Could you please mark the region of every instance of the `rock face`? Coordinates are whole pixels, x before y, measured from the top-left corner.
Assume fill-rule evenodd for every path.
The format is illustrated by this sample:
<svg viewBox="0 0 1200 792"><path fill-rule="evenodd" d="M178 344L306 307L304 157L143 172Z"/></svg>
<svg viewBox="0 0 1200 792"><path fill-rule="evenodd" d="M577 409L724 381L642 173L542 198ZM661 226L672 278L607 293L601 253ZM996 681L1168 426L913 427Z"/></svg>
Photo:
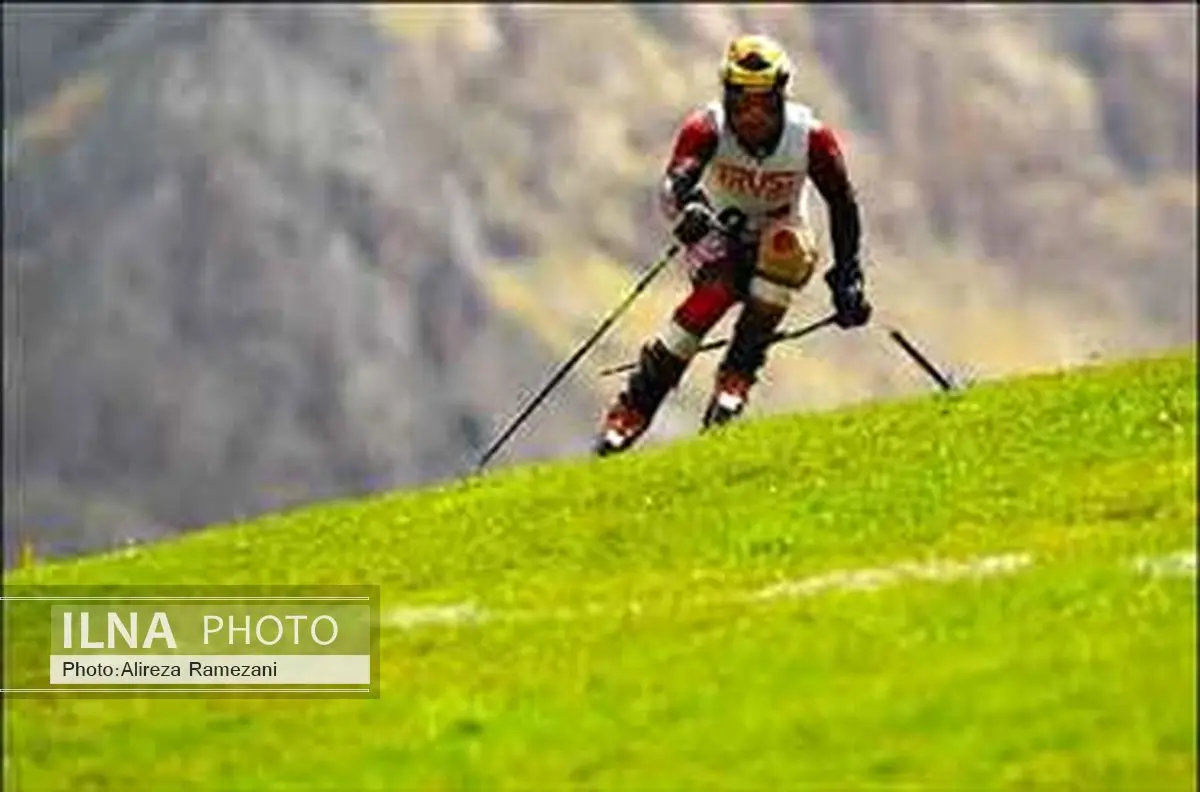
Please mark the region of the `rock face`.
<svg viewBox="0 0 1200 792"><path fill-rule="evenodd" d="M323 498L427 481L464 470L490 437L492 415L511 411L523 385L537 380L554 363L517 321L491 311L443 218L449 198L437 174L410 149L430 134L400 112L406 99L378 68L394 47L361 17L316 18L308 10L256 12L236 7L174 12L132 8L86 20L60 19L59 39L103 28L85 67L52 76L58 60L27 63L18 73L31 87L15 101L28 105L66 80L86 80L66 128L28 131L6 168L5 235L5 475L7 536L34 535L42 552L68 552ZM575 440L560 430L531 432L513 443L527 454L570 451ZM570 395L570 382L557 414L583 420L595 405ZM48 21L32 11L34 29Z"/></svg>
<svg viewBox="0 0 1200 792"><path fill-rule="evenodd" d="M797 93L844 134L866 211L871 280L878 302L949 359L970 362L985 376L1188 342L1195 336L1195 7L992 7L988 8L639 6L622 9L476 6L382 8L92 6L5 8L4 457L6 564L17 541L30 540L40 554L78 553L310 501L434 481L461 473L564 355L613 307L621 279L656 256L663 232L652 212L651 191L677 119L713 93L713 67L725 36L765 28L787 43L799 66ZM832 335L780 357L756 401L762 411L803 408L919 387L879 346ZM494 463L582 452L599 408L618 383L597 381L581 366ZM640 303L597 356L629 357L660 315ZM705 361L685 383L676 402L692 411L707 386ZM668 306L683 286L676 272L645 297L645 305ZM691 414L670 409L658 437L690 430ZM825 296L814 289L798 309L824 310Z"/></svg>

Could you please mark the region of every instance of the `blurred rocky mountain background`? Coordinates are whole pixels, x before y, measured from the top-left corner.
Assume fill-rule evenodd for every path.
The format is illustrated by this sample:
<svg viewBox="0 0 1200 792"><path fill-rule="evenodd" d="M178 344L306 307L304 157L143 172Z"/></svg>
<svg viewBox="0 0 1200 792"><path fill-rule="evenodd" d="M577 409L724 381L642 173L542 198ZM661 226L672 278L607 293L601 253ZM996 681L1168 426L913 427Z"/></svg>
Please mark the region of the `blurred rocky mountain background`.
<svg viewBox="0 0 1200 792"><path fill-rule="evenodd" d="M23 542L43 556L97 550L313 501L436 482L462 473L565 355L593 330L665 244L651 197L676 124L688 109L715 96L715 65L729 36L757 29L780 37L797 61L796 95L842 133L865 210L869 279L880 323L896 322L959 375L986 378L1137 354L1193 342L1196 330L1196 5L653 5L557 7L549 5L28 5L4 4L4 517L6 565ZM826 334L774 352L754 412L815 409L928 389L923 377L870 330ZM584 453L600 409L621 383L596 377L599 367L631 358L686 288L674 269L652 288L513 440L494 465ZM647 442L694 432L716 359L699 359ZM824 288L810 288L792 310L795 324L827 309ZM823 234L824 206L812 201Z"/></svg>

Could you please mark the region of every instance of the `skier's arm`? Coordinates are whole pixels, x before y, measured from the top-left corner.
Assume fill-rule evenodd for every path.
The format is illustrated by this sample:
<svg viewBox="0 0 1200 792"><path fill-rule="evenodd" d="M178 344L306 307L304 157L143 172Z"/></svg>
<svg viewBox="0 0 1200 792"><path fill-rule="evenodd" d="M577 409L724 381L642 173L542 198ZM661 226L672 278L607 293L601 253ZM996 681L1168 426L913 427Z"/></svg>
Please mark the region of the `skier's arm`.
<svg viewBox="0 0 1200 792"><path fill-rule="evenodd" d="M861 223L858 203L836 135L827 126L819 125L809 134L809 176L828 206L830 234L834 251L834 265L825 273L825 279L831 290L838 325L845 329L865 325L871 317L872 309L864 294L864 283L860 260Z"/></svg>
<svg viewBox="0 0 1200 792"><path fill-rule="evenodd" d="M840 144L835 133L827 126L821 123L809 133L809 154L808 175L828 207L829 217L829 228L834 254L834 267L859 267L861 231L860 212L854 187L850 179Z"/></svg>
<svg viewBox="0 0 1200 792"><path fill-rule="evenodd" d="M705 169L715 153L718 141L718 130L712 117L703 109L696 109L687 115L676 134L672 150L659 191L659 206L665 217L671 224L676 221L685 205L696 198L696 188Z"/></svg>

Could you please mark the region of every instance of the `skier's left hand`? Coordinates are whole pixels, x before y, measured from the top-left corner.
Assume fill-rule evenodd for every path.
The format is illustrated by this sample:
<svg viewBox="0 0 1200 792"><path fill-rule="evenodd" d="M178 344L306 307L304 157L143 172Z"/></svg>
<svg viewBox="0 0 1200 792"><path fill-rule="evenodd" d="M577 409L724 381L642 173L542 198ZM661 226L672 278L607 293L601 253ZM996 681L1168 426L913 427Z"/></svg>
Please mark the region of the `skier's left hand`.
<svg viewBox="0 0 1200 792"><path fill-rule="evenodd" d="M857 263L838 264L828 270L824 277L830 289L836 316L835 320L839 327L846 329L864 325L869 321L872 313L872 307L866 297L863 275Z"/></svg>

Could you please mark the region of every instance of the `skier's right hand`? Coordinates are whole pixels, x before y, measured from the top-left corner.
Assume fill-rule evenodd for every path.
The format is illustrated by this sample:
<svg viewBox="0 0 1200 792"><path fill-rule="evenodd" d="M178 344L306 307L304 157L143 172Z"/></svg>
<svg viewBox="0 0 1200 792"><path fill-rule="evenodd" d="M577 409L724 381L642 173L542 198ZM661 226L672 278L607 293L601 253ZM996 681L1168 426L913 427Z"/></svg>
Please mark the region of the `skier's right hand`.
<svg viewBox="0 0 1200 792"><path fill-rule="evenodd" d="M673 230L673 234L680 242L686 246L694 245L706 236L718 224L710 208L700 201L692 201L684 206L680 217Z"/></svg>

